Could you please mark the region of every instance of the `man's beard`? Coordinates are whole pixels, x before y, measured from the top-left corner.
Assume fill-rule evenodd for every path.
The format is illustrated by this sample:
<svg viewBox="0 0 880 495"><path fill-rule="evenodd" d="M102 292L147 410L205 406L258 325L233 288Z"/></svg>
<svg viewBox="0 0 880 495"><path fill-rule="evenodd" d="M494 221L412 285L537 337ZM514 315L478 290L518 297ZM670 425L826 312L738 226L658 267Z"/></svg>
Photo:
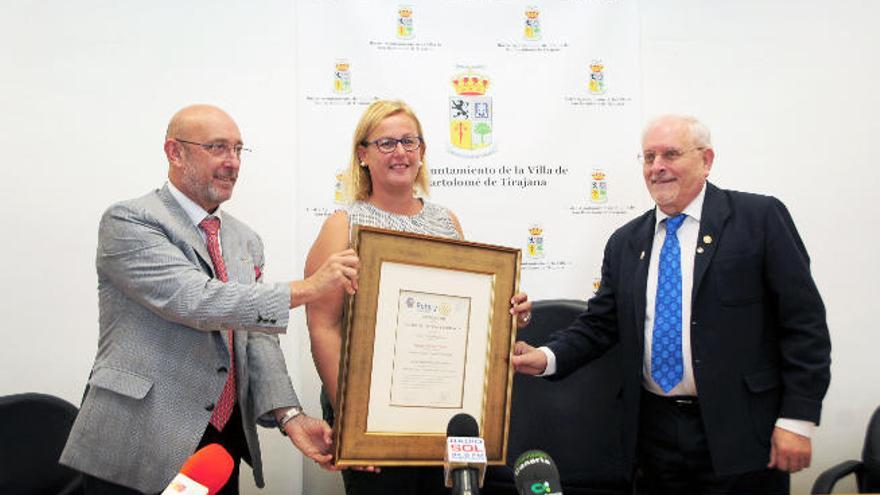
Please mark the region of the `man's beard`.
<svg viewBox="0 0 880 495"><path fill-rule="evenodd" d="M227 200L231 197L231 190L222 190L216 187L210 179L204 182L202 182L196 171L196 166L187 161L183 170L182 179L188 190L197 195L197 199L206 204L218 205ZM232 173L219 176L225 178L231 177L237 179L236 174ZM211 177L216 179L216 176Z"/></svg>

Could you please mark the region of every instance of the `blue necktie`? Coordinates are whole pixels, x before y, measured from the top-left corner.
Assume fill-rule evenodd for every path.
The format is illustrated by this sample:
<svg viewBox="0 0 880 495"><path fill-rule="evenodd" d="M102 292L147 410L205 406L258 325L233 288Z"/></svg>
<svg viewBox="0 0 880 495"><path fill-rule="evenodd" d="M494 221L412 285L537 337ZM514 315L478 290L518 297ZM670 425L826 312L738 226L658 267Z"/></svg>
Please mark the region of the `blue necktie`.
<svg viewBox="0 0 880 495"><path fill-rule="evenodd" d="M655 304L651 359L651 375L655 382L667 393L681 381L683 374L682 341L682 296L681 251L676 232L686 218L685 213L666 219L666 236L660 253L658 269L658 281Z"/></svg>

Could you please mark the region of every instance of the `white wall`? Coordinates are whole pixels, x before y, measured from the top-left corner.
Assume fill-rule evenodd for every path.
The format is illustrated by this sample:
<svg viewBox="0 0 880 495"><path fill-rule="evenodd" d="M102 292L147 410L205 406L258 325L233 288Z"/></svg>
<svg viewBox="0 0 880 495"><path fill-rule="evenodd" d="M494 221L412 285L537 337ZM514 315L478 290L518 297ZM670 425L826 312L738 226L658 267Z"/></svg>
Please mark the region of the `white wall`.
<svg viewBox="0 0 880 495"><path fill-rule="evenodd" d="M295 252L292 193L296 179L294 95L293 2L278 0L266 2L80 1L5 2L0 9L0 147L4 151L0 230L6 238L0 253L5 262L0 313L7 315L0 331L0 394L35 391L54 394L78 404L94 354L97 331L94 260L97 221L104 208L114 201L139 195L162 183L166 169L161 147L166 121L175 110L191 102L214 102L236 117L247 143L257 150L244 164L235 197L226 207L263 234L267 249L269 279L281 280L301 273L303 253ZM806 493L819 471L840 459L859 457L867 418L880 402L880 367L876 366L878 339L872 316L872 284L880 278L880 264L874 260L877 222L871 215L880 171L868 158L875 145L869 138L880 134L880 98L874 86L880 78L880 32L871 28L880 15L880 3L864 0L823 1L641 1L643 102L646 118L665 112L690 112L700 117L713 129L717 160L711 177L719 186L775 194L789 206L812 257L814 274L826 302L833 343L833 378L814 445L814 467L794 477L794 493ZM339 490L337 475L317 474L310 462L304 467L286 439L267 429L264 435L268 487L263 493L328 493ZM283 342L293 377L310 413L318 414L317 381L308 352L300 312Z"/></svg>

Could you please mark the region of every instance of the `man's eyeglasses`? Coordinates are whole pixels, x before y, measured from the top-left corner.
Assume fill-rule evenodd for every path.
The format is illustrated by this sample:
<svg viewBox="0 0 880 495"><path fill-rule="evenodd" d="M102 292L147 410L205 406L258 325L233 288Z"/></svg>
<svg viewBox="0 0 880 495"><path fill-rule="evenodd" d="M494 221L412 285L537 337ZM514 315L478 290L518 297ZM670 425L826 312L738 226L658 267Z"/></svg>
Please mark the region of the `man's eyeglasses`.
<svg viewBox="0 0 880 495"><path fill-rule="evenodd" d="M646 151L638 156L639 161L646 165L652 165L659 155L665 162L674 162L681 158L685 154L690 152L699 150L701 151L705 149L704 147L696 147L688 150L680 150L675 148L671 148L659 153L652 151Z"/></svg>
<svg viewBox="0 0 880 495"><path fill-rule="evenodd" d="M400 139L390 138L382 138L372 141L362 141L360 145L367 146L371 144L376 146L378 150L384 153L393 153L396 149L399 142L405 151L411 152L419 149L423 141L419 135L414 137L405 137Z"/></svg>
<svg viewBox="0 0 880 495"><path fill-rule="evenodd" d="M241 157L242 152L249 152L253 151L240 144L233 145L226 143L199 143L175 138L177 142L200 146L213 156L220 157L225 156L231 152L237 157Z"/></svg>

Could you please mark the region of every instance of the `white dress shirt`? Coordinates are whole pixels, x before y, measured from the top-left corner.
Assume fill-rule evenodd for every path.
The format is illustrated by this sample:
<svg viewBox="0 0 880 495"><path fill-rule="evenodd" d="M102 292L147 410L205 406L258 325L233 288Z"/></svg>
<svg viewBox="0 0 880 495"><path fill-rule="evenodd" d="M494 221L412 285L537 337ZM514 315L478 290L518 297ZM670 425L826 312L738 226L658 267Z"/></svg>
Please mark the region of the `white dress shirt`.
<svg viewBox="0 0 880 495"><path fill-rule="evenodd" d="M705 193L705 186L697 196L682 212L687 216L676 233L680 246L681 258L680 262L682 281L681 289L682 299L681 343L684 369L681 381L666 394L661 387L655 383L651 375L651 362L656 294L658 282L658 270L660 253L666 236L666 220L670 216L655 207L655 231L649 265L646 289L646 300L644 329L643 388L657 395L683 396L698 396L693 371L690 340L690 329L693 280L697 241L700 219Z"/></svg>
<svg viewBox="0 0 880 495"><path fill-rule="evenodd" d="M218 217L221 221L222 227L222 215L219 206L213 214L208 212L178 189L169 181L167 185L172 196L178 203L196 227L203 241L207 242L206 232L198 225L207 217L212 215ZM218 244L222 255L222 244L218 234Z"/></svg>

